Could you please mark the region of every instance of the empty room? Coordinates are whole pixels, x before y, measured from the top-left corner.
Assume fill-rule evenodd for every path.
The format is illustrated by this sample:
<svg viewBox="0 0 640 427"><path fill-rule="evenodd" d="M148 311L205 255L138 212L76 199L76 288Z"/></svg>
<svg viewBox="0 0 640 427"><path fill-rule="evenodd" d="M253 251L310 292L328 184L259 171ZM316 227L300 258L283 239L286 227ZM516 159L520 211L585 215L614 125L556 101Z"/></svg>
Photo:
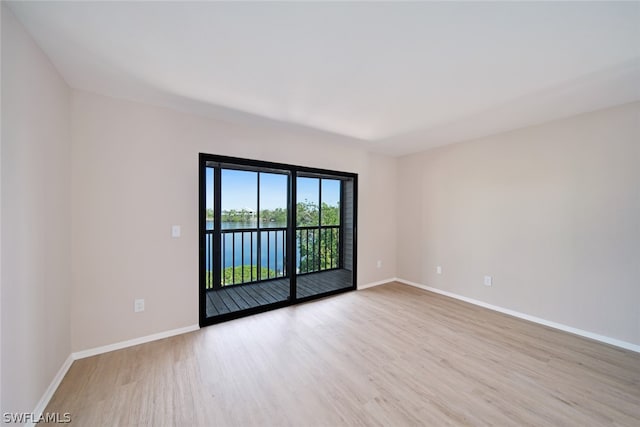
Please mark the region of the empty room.
<svg viewBox="0 0 640 427"><path fill-rule="evenodd" d="M0 278L0 422L10 425L144 426L572 426L640 426L640 2L375 2L1 1Z"/></svg>

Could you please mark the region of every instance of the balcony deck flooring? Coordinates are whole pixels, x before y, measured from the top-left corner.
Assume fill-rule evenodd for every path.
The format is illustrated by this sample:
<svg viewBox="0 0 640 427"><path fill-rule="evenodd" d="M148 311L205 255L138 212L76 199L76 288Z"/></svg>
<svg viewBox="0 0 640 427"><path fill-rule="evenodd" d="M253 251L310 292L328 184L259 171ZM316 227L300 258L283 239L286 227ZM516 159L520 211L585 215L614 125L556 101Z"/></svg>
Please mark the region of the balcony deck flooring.
<svg viewBox="0 0 640 427"><path fill-rule="evenodd" d="M206 309L207 317L215 316L234 312L273 303L284 301L288 300L290 283L288 278L243 285L230 286L217 290L207 291ZM302 275L297 277L297 290L298 298L303 298L345 288L352 287L352 271L340 269Z"/></svg>

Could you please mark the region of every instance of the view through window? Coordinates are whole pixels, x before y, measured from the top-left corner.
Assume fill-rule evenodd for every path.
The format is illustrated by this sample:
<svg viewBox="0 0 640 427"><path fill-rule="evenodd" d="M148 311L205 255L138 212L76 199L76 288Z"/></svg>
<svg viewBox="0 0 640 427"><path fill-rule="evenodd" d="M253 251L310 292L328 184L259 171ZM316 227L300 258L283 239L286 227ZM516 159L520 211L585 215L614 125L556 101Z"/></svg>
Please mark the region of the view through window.
<svg viewBox="0 0 640 427"><path fill-rule="evenodd" d="M201 155L201 276L202 286L201 318L229 318L238 312L253 311L262 307L294 302L298 300L343 290L354 288L354 253L355 231L354 226L356 175L313 170L286 165L271 164L261 167L260 162L234 163L216 161L216 156Z"/></svg>

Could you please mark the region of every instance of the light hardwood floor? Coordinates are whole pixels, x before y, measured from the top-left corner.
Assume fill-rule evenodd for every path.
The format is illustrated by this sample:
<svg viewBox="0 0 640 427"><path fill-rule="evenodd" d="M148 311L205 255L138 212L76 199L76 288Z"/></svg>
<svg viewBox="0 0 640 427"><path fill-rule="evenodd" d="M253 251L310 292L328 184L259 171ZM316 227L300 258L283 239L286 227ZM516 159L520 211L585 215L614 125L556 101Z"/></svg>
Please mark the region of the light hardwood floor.
<svg viewBox="0 0 640 427"><path fill-rule="evenodd" d="M588 426L611 425L640 426L640 355L517 319L408 286L394 283L215 325L196 332L76 361L45 411L70 412L75 426L119 425L285 426L338 425L402 426L407 425Z"/></svg>

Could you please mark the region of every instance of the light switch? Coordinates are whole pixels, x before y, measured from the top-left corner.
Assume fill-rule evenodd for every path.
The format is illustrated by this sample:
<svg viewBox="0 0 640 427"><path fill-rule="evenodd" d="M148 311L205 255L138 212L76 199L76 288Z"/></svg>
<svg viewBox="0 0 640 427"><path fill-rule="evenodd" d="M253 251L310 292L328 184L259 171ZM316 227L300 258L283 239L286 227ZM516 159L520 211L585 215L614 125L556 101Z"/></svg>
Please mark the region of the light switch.
<svg viewBox="0 0 640 427"><path fill-rule="evenodd" d="M181 227L178 225L173 225L171 230L171 234L173 238L177 238L181 236Z"/></svg>

